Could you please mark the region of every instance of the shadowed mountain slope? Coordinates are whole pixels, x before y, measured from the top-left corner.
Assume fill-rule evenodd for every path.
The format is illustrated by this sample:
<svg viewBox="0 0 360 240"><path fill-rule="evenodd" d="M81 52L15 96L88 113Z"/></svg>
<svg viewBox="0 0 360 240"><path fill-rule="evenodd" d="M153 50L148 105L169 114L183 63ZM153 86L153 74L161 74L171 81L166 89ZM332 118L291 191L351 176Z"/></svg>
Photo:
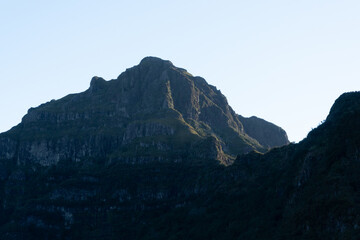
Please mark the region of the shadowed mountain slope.
<svg viewBox="0 0 360 240"><path fill-rule="evenodd" d="M243 173L243 179L251 179L252 184L259 185L258 189L253 191L248 197L255 199L261 197L266 200L254 214L259 214L261 219L268 219L260 229L252 231L252 235L264 239L360 239L360 209L359 205L360 199L359 187L360 165L360 92L343 93L335 102L325 122L310 132L306 138L298 144L291 144L281 148L275 149L264 155L254 154L239 156L234 165ZM257 229L260 223L252 222L250 229Z"/></svg>

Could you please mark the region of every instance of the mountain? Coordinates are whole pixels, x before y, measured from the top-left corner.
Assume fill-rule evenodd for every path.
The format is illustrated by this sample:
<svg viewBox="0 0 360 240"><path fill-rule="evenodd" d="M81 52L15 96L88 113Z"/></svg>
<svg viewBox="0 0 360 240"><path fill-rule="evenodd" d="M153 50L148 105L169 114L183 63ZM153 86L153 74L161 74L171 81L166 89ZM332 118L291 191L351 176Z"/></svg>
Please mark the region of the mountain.
<svg viewBox="0 0 360 240"><path fill-rule="evenodd" d="M91 158L104 158L108 163L116 161L121 162L182 161L186 159L215 159L226 165L231 164L237 155L254 150L264 153L268 148L284 145L289 143L285 132L280 128L264 121L253 121L253 118L247 119L238 116L229 105L224 95L213 86L209 85L203 78L193 76L185 70L174 66L171 62L153 57L146 57L136 66L127 70L114 80L106 81L99 77L94 77L91 81L89 90L78 94L72 94L58 100L53 100L38 107L29 109L19 125L0 135L0 158L15 159L20 164L30 161L45 166L57 164L61 160L81 161Z"/></svg>
<svg viewBox="0 0 360 240"><path fill-rule="evenodd" d="M263 152L254 147L250 152L241 149L231 165L215 157L207 159L214 145L218 147L215 153L220 153L220 145L224 155L230 154L231 140L252 139L265 148L266 143L253 126L269 126L265 132L275 131L284 136L280 128L254 117L248 119L235 115L219 114L242 124L240 137L230 138L228 134L216 129L228 129L228 125L211 120L214 116L209 112L206 119L201 117L207 106L202 107L197 120L187 116L184 105L177 103L176 90L170 87L174 106L173 110L163 111L152 107L151 100L163 106L157 97L147 96L147 90L159 78L153 78L144 88L140 87L146 77L133 85L134 92L143 89L140 96L131 98L132 91L117 95L119 80L133 74L148 65L156 73L153 60L163 66L170 63L159 59L146 58L140 65L128 70L116 80L106 81L97 79L87 91L45 104L29 111L20 125L1 135L0 162L0 239L207 239L277 239L360 239L360 92L344 93L336 100L324 122L310 132L306 138L297 144L292 143ZM163 159L134 159L146 153L152 157L161 156L132 146L118 145L121 153L112 151L114 136L129 136L122 124L132 124L133 119L140 123L142 130L128 131L137 137L130 140L144 143L148 136L159 142L165 135L171 144L175 144L172 136L186 136L181 140L186 146L164 150ZM37 160L41 154L48 154L48 149L58 152L58 148L70 149L73 144L79 144L86 153L79 158L60 158L49 165ZM164 117L168 127L180 117L179 130L172 135L161 127L148 127L149 121L163 124ZM36 149L33 143L42 139L58 139L61 134L63 145L50 145ZM212 89L213 104L221 95L207 84L199 93L199 100L206 89ZM195 128L195 122L207 124L209 136L199 133L204 127ZM131 104L118 105L116 98L133 99ZM38 152L37 158L26 153L26 142L32 146L31 151ZM169 159L173 151L184 154L174 160ZM121 155L127 148L133 155L127 158ZM121 114L110 111L115 106L119 106ZM84 139L90 143L88 148L84 146ZM93 136L104 136L97 140ZM221 106L220 99L215 106ZM181 93L187 92L183 86ZM179 113L172 117L175 110Z"/></svg>
<svg viewBox="0 0 360 240"><path fill-rule="evenodd" d="M360 239L360 179L360 92L344 93L336 100L325 122L308 134L307 138L297 144L291 144L273 149L264 154L255 151L239 155L231 166L226 166L215 161L165 161L136 163L120 161L107 162L102 158L90 158L85 161L75 161L71 159L59 160L57 164L46 166L26 160L22 165L15 159L1 159L0 164L0 239Z"/></svg>

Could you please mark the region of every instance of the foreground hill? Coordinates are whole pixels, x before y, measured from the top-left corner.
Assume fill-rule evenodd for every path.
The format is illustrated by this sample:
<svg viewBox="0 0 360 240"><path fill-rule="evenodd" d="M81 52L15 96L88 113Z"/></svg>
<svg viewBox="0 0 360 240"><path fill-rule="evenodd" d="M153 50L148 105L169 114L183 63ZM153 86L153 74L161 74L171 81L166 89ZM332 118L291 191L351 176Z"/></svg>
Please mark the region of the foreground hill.
<svg viewBox="0 0 360 240"><path fill-rule="evenodd" d="M284 130L272 131L273 126L261 123L254 127L249 125L250 133L258 131L271 134L264 135L258 134L249 135L244 125L228 104L225 96L213 86L209 85L203 78L193 76L185 70L174 66L171 62L152 57L148 57L143 59L139 65L128 69L115 80L107 81L99 77L94 77L91 81L90 88L82 93L69 95L59 100L46 103L36 108L31 108L23 118L21 123L6 133L0 134L0 158L9 159L17 159L21 164L30 161L45 166L49 166L57 163L61 160L70 159L74 161L79 161L90 158L104 158L108 161L127 162L133 163L155 161L181 161L185 159L215 159L225 164L231 163L237 154L255 150L263 152L272 147L290 143Z"/></svg>

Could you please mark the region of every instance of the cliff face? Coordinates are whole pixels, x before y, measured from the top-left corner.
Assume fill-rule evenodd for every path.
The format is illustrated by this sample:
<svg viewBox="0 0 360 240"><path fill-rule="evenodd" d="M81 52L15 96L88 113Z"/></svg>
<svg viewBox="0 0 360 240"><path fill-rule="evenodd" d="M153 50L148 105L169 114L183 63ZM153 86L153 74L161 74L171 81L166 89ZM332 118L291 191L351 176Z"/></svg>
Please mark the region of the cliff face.
<svg viewBox="0 0 360 240"><path fill-rule="evenodd" d="M27 161L35 162L45 166L56 164L59 160L68 159L79 161L89 158L104 158L108 161L137 162L194 158L209 159L215 158L228 165L237 154L248 152L252 150L264 151L270 146L276 146L289 143L285 141L272 141L275 137L267 129L267 125L256 131L265 133L251 136L244 131L243 124L228 104L226 98L214 87L208 84L200 77L194 77L185 70L174 66L171 62L152 57L146 57L136 66L127 70L114 80L106 81L99 77L94 77L91 81L90 88L82 93L69 95L59 100L46 103L29 110L20 124L9 131L0 135L0 158L13 159L22 164ZM207 143L208 150L204 150Z"/></svg>
<svg viewBox="0 0 360 240"><path fill-rule="evenodd" d="M275 125L260 118L254 117L246 118L238 114L238 117L244 128L244 132L251 137L255 139L263 146L269 148L277 147L289 144L289 141L286 132L282 128Z"/></svg>

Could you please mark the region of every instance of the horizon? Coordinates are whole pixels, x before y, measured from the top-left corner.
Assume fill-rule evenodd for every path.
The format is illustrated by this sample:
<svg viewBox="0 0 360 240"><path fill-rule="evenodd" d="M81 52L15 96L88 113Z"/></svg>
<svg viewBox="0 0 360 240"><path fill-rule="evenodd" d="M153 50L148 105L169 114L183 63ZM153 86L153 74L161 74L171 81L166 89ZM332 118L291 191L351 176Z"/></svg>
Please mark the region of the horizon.
<svg viewBox="0 0 360 240"><path fill-rule="evenodd" d="M142 4L130 3L83 1L54 3L17 1L9 3L0 3L0 19L7 24L1 27L4 37L0 40L2 55L0 59L2 78L2 93L0 97L0 132L4 132L17 125L30 107L36 107L52 99L58 99L72 93L86 91L93 76L98 76L107 80L114 79L128 68L138 64L145 56L153 56L170 61L176 66L185 69L194 76L200 76L220 90L236 113L246 117L256 116L279 126L286 131L290 141L295 142L301 141L311 129L317 127L327 116L334 101L344 92L359 91L360 38L359 23L360 2L350 1L291 2L281 1L253 3L226 1L221 3L201 1L194 3L190 1L175 2L157 1Z"/></svg>

